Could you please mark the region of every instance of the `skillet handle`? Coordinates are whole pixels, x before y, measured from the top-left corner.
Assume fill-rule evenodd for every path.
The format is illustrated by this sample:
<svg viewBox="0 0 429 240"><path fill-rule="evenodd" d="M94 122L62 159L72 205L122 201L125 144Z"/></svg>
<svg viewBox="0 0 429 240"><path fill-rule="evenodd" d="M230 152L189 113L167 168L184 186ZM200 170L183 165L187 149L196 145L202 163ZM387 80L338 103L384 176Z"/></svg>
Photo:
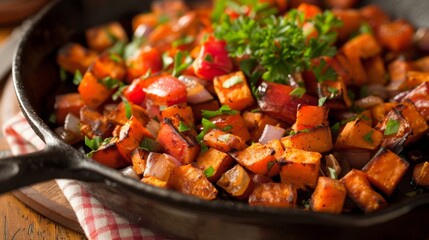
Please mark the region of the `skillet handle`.
<svg viewBox="0 0 429 240"><path fill-rule="evenodd" d="M26 186L37 183L57 178L66 179L73 179L87 181L100 181L104 178L93 169L87 167L86 161L81 158L83 157L72 153L69 156L62 151L55 147L51 147L47 146L44 150L24 155L13 156L0 159L0 194Z"/></svg>

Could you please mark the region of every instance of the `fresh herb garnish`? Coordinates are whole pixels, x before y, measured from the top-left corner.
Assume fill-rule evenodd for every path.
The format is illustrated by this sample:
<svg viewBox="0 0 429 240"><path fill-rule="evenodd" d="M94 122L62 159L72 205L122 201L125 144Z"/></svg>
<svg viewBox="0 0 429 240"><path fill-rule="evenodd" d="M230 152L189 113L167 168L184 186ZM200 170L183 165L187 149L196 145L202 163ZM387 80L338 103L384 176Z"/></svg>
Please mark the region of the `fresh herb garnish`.
<svg viewBox="0 0 429 240"><path fill-rule="evenodd" d="M273 167L277 162L276 160L272 161L269 161L267 164L267 173L269 173Z"/></svg>
<svg viewBox="0 0 429 240"><path fill-rule="evenodd" d="M191 128L186 125L187 124L182 121L180 121L178 127L179 132L183 132L191 130Z"/></svg>
<svg viewBox="0 0 429 240"><path fill-rule="evenodd" d="M222 142L224 142L229 141L227 140L231 137L230 136L229 134L222 134L224 135L220 135L217 139Z"/></svg>
<svg viewBox="0 0 429 240"><path fill-rule="evenodd" d="M330 127L332 133L336 134L337 133L338 133L340 126L340 122L338 122L336 123Z"/></svg>
<svg viewBox="0 0 429 240"><path fill-rule="evenodd" d="M217 116L226 114L229 115L234 115L239 113L240 112L236 110L232 110L229 106L225 105L222 105L218 110L214 111L206 110L202 110L202 114L203 118L209 119Z"/></svg>
<svg viewBox="0 0 429 240"><path fill-rule="evenodd" d="M328 80L335 81L337 77L337 73L336 72L332 67L328 66L327 65L326 61L322 58L320 61L319 65L313 67L313 72L318 82L323 82Z"/></svg>
<svg viewBox="0 0 429 240"><path fill-rule="evenodd" d="M90 149L94 151L98 149L101 145L103 141L101 137L97 136L91 139L89 139L86 135L84 141L85 141L85 145L90 148Z"/></svg>
<svg viewBox="0 0 429 240"><path fill-rule="evenodd" d="M123 86L123 84L120 80L112 78L113 77L106 77L102 79L101 82L105 87L106 85L106 88L110 89L114 89L121 86L121 83Z"/></svg>
<svg viewBox="0 0 429 240"><path fill-rule="evenodd" d="M330 178L337 180L338 178L337 174L336 173L335 169L334 169L330 167L327 168L329 172Z"/></svg>
<svg viewBox="0 0 429 240"><path fill-rule="evenodd" d="M306 89L302 87L298 87L296 88L289 93L289 95L297 98L301 98L306 92Z"/></svg>
<svg viewBox="0 0 429 240"><path fill-rule="evenodd" d="M172 46L174 47L178 47L184 45L186 45L191 43L196 39L193 36L187 35L183 37L176 40L172 42Z"/></svg>
<svg viewBox="0 0 429 240"><path fill-rule="evenodd" d="M161 152L162 150L162 146L154 139L148 137L144 137L140 145L140 149L141 148L147 151L152 152Z"/></svg>
<svg viewBox="0 0 429 240"><path fill-rule="evenodd" d="M120 85L116 91L112 96L112 100L115 101L120 97L121 97L122 93L128 86L124 84L121 81Z"/></svg>
<svg viewBox="0 0 429 240"><path fill-rule="evenodd" d="M110 53L109 57L112 61L117 62L117 60L121 61L121 57L119 56L123 56L125 51L126 43L122 41L118 41L110 48L109 48L108 52ZM117 56L114 56L115 54ZM114 57L112 58L113 55Z"/></svg>
<svg viewBox="0 0 429 240"><path fill-rule="evenodd" d="M55 124L57 119L56 114L55 113L51 113L49 116L49 122Z"/></svg>
<svg viewBox="0 0 429 240"><path fill-rule="evenodd" d="M222 83L222 87L226 89L230 88L236 85L237 84L244 82L242 81L244 80L240 77L235 75L231 77Z"/></svg>
<svg viewBox="0 0 429 240"><path fill-rule="evenodd" d="M211 63L213 62L213 58L211 54L206 54L204 58L204 61Z"/></svg>
<svg viewBox="0 0 429 240"><path fill-rule="evenodd" d="M327 99L326 95L325 97L323 97L319 98L318 102L318 106L323 106Z"/></svg>
<svg viewBox="0 0 429 240"><path fill-rule="evenodd" d="M400 123L399 121L393 119L389 119L387 122L386 127L384 133L385 136L392 135L397 133L399 129Z"/></svg>
<svg viewBox="0 0 429 240"><path fill-rule="evenodd" d="M172 75L176 77L177 77L187 68L191 65L193 60L192 59L188 52L186 52L178 51L175 56L174 59L174 63Z"/></svg>
<svg viewBox="0 0 429 240"><path fill-rule="evenodd" d="M65 82L67 78L67 74L64 68L60 67L59 72L59 76L61 81L64 82Z"/></svg>
<svg viewBox="0 0 429 240"><path fill-rule="evenodd" d="M197 141L201 143L204 137L207 133L213 129L217 128L217 126L209 120L205 118L203 118L202 121L202 130L198 135L196 138L197 138Z"/></svg>
<svg viewBox="0 0 429 240"><path fill-rule="evenodd" d="M133 40L125 46L124 51L124 55L123 55L125 59L127 59L134 55L137 51L138 52L144 41L144 37L138 37L134 36Z"/></svg>
<svg viewBox="0 0 429 240"><path fill-rule="evenodd" d="M365 136L364 134L363 139L367 142L372 144L374 142L372 138L373 133L374 131L373 130L369 131Z"/></svg>
<svg viewBox="0 0 429 240"><path fill-rule="evenodd" d="M232 125L228 125L226 126L221 130L225 132L230 132L233 128L233 126Z"/></svg>
<svg viewBox="0 0 429 240"><path fill-rule="evenodd" d="M120 63L122 60L122 58L118 55L114 53L110 53L109 56L110 59L116 63Z"/></svg>
<svg viewBox="0 0 429 240"><path fill-rule="evenodd" d="M204 171L205 176L208 178L212 177L214 174L214 168L211 166L206 169Z"/></svg>
<svg viewBox="0 0 429 240"><path fill-rule="evenodd" d="M73 78L73 84L78 85L79 85L82 80L83 77L82 76L81 72L78 70L76 70Z"/></svg>
<svg viewBox="0 0 429 240"><path fill-rule="evenodd" d="M122 101L124 105L125 109L125 114L127 119L130 119L132 115L132 108L130 104L126 98L122 98Z"/></svg>

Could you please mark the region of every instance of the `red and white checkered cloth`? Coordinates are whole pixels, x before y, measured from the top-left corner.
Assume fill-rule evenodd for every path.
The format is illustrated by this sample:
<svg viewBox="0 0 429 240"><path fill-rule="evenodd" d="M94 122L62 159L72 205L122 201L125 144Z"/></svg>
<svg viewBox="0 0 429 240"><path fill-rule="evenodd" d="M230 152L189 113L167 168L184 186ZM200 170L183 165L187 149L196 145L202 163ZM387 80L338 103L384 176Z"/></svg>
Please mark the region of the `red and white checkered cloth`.
<svg viewBox="0 0 429 240"><path fill-rule="evenodd" d="M99 201L92 197L77 181L71 180L55 180L75 211L77 218L84 231L86 236L90 239L143 239L147 240L158 239L165 239L164 237L153 233L136 225L130 223L102 205ZM29 153L37 150L43 149L45 145L30 127L27 121L21 113L8 120L3 127L3 133L11 148L12 154L16 155Z"/></svg>

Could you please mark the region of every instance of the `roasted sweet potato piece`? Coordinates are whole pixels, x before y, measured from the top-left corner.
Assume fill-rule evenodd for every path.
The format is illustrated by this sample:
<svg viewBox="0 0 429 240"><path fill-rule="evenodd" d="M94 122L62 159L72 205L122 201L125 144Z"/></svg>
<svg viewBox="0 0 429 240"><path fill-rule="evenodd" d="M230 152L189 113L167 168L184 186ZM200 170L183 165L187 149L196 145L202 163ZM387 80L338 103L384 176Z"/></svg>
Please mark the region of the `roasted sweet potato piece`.
<svg viewBox="0 0 429 240"><path fill-rule="evenodd" d="M164 148L166 152L170 154L177 159L183 163L181 164L187 164L193 162L197 157L200 152L200 145L197 141L194 134L190 131L185 131L181 132L175 127L171 118L164 118L161 124L157 140Z"/></svg>
<svg viewBox="0 0 429 240"><path fill-rule="evenodd" d="M134 171L137 175L143 175L144 172L146 167L146 163L149 153L149 152L141 148L137 148L131 153L131 157L132 167Z"/></svg>
<svg viewBox="0 0 429 240"><path fill-rule="evenodd" d="M117 139L116 138L112 138L109 142L106 143L101 145L96 151L92 152L92 154L91 158L98 162L107 166L115 169L123 167L129 164L127 160L120 153L117 148L116 143Z"/></svg>
<svg viewBox="0 0 429 240"><path fill-rule="evenodd" d="M214 111L219 109L220 108L220 104L218 100L212 100L210 101L198 104L191 105L191 106L196 123L202 119L202 110L209 110Z"/></svg>
<svg viewBox="0 0 429 240"><path fill-rule="evenodd" d="M173 170L168 182L171 187L176 190L183 193L207 200L211 200L215 199L218 192L214 186L208 180L204 174L203 170L196 167L192 164L188 164L176 168Z"/></svg>
<svg viewBox="0 0 429 240"><path fill-rule="evenodd" d="M137 118L131 117L121 128L119 135L119 138L116 144L120 152L124 157L126 159L131 163L131 154L133 150L139 147L142 140L145 137L153 138L152 134L140 123Z"/></svg>
<svg viewBox="0 0 429 240"><path fill-rule="evenodd" d="M157 187L162 188L166 188L168 187L168 183L157 178L152 176L148 176L150 177L145 177L141 179L141 182Z"/></svg>
<svg viewBox="0 0 429 240"><path fill-rule="evenodd" d="M319 176L317 184L315 190L311 197L310 204L312 211L332 213L338 214L342 212L343 207L345 199L347 194L345 186L338 180L327 177Z"/></svg>
<svg viewBox="0 0 429 240"><path fill-rule="evenodd" d="M299 107L298 105L297 115L297 119L293 127L294 131L300 131L306 129L311 129L320 126L328 126L328 115L329 109L326 108L322 106L316 106L300 105Z"/></svg>
<svg viewBox="0 0 429 240"><path fill-rule="evenodd" d="M402 19L401 19L380 25L377 32L377 37L380 43L385 47L392 51L400 51L404 50L408 48L412 45L412 42L414 31L413 27L409 23Z"/></svg>
<svg viewBox="0 0 429 240"><path fill-rule="evenodd" d="M57 125L63 125L65 121L66 116L70 113L77 117L78 117L80 113L80 109L83 107L84 103L81 97L78 93L67 93L69 94L56 95L55 98L55 105L54 105L56 120Z"/></svg>
<svg viewBox="0 0 429 240"><path fill-rule="evenodd" d="M297 191L295 187L291 184L283 183L276 183L270 182L266 183L260 184L256 186L253 192L249 197L249 205L255 206L259 206L280 207L291 208L296 207L297 195Z"/></svg>
<svg viewBox="0 0 429 240"><path fill-rule="evenodd" d="M406 82L407 76L407 72L411 71L416 70L416 68L413 63L399 58L388 65L388 70L391 82L386 86L386 88L392 97L401 92L408 89Z"/></svg>
<svg viewBox="0 0 429 240"><path fill-rule="evenodd" d="M363 16L361 15L360 11L356 10L348 9L333 9L332 11L335 16L343 22L342 26L337 29L338 34L338 38L343 41L347 39L351 34L357 31L362 24L364 20Z"/></svg>
<svg viewBox="0 0 429 240"><path fill-rule="evenodd" d="M274 156L277 161L279 161L281 158L284 152L284 148L280 140L274 139L265 144L265 146L272 148L275 152Z"/></svg>
<svg viewBox="0 0 429 240"><path fill-rule="evenodd" d="M162 70L163 65L162 60L162 53L156 48L148 47L144 47L137 50L133 55L126 59L127 70L126 79L127 82L130 83L135 79L139 78L139 77L143 76L150 71L151 74L156 73Z"/></svg>
<svg viewBox="0 0 429 240"><path fill-rule="evenodd" d="M340 180L344 185L347 191L347 195L366 213L370 213L378 210L386 206L387 203L383 197L372 189L369 181L365 172L354 169L348 173Z"/></svg>
<svg viewBox="0 0 429 240"><path fill-rule="evenodd" d="M194 124L194 118L193 114L192 109L191 107L185 104L175 104L177 105L173 105L166 108L161 111L161 117L164 118L170 118L176 115L176 114L182 118L188 126L193 126Z"/></svg>
<svg viewBox="0 0 429 240"><path fill-rule="evenodd" d="M386 12L384 12L381 8L374 4L370 4L360 9L361 13L364 18L370 25L374 30L376 30L383 24L390 22L390 19Z"/></svg>
<svg viewBox="0 0 429 240"><path fill-rule="evenodd" d="M105 117L98 112L89 107L85 106L80 109L81 132L90 138L97 136L104 138L102 139L109 137L115 127L115 125Z"/></svg>
<svg viewBox="0 0 429 240"><path fill-rule="evenodd" d="M113 93L113 89L109 89L94 76L95 75L88 70L84 75L78 87L78 91L82 98L85 104L92 108L96 108L105 102Z"/></svg>
<svg viewBox="0 0 429 240"><path fill-rule="evenodd" d="M217 185L222 188L227 192L233 197L242 200L247 199L254 189L254 184L251 176L243 167L237 164L235 166L223 174L219 180L217 181Z"/></svg>
<svg viewBox="0 0 429 240"><path fill-rule="evenodd" d="M318 94L320 98L325 97L327 99L324 105L327 108L333 110L347 110L353 104L348 94L347 88L343 80L339 79L336 81L326 81L317 83L317 88Z"/></svg>
<svg viewBox="0 0 429 240"><path fill-rule="evenodd" d="M250 171L256 174L271 176L277 175L279 170L279 166L275 157L275 150L267 146L260 143L255 143L241 151L236 152L232 153L232 155L236 161Z"/></svg>
<svg viewBox="0 0 429 240"><path fill-rule="evenodd" d="M386 68L384 64L384 62L381 56L380 55L376 55L376 56L368 58L363 61L363 64L366 70L366 72L368 79L368 84L380 84L385 85L388 79L386 76Z"/></svg>
<svg viewBox="0 0 429 240"><path fill-rule="evenodd" d="M422 83L427 82L429 82L429 72L412 71L408 71L406 74L406 83L408 88L411 89L412 89L418 86Z"/></svg>
<svg viewBox="0 0 429 240"><path fill-rule="evenodd" d="M382 147L377 154L366 164L362 170L366 173L368 180L375 186L387 195L390 196L393 192L407 170L409 166L408 162L389 150Z"/></svg>
<svg viewBox="0 0 429 240"><path fill-rule="evenodd" d="M397 104L396 102L387 102L379 104L378 104L370 108L371 116L372 121L375 123L381 122L386 116L389 111L394 108Z"/></svg>
<svg viewBox="0 0 429 240"><path fill-rule="evenodd" d="M100 52L114 45L115 41L120 41L127 42L127 35L125 31L121 25L117 22L111 22L103 25L94 27L86 31L86 39L88 44L90 48Z"/></svg>
<svg viewBox="0 0 429 240"><path fill-rule="evenodd" d="M225 114L208 119L212 122L220 129L228 133L230 133L239 137L244 141L247 142L251 137L249 132L240 114L230 115Z"/></svg>
<svg viewBox="0 0 429 240"><path fill-rule="evenodd" d="M418 59L413 62L414 66L416 67L418 71L427 72L429 72L429 56L425 56Z"/></svg>
<svg viewBox="0 0 429 240"><path fill-rule="evenodd" d="M345 126L340 132L337 138L335 145L335 149L361 149L374 150L380 146L383 138L383 134L379 131L373 128L368 124L364 120L359 119L352 121L348 122Z"/></svg>
<svg viewBox="0 0 429 240"><path fill-rule="evenodd" d="M110 120L115 123L119 125L123 125L129 120L127 116L127 111L124 102L120 102L113 110L106 110L104 111L104 115ZM138 120L143 126L146 126L150 120L148 114L145 109L138 105L128 102L128 103L131 107L131 116L132 116Z"/></svg>
<svg viewBox="0 0 429 240"><path fill-rule="evenodd" d="M319 174L320 168L321 153L306 151L294 148L285 148L285 150L280 161L281 166L280 171L280 177L282 183L288 183L292 184L297 188L303 189L310 188L314 189L316 185Z"/></svg>
<svg viewBox="0 0 429 240"><path fill-rule="evenodd" d="M407 99L411 100L419 113L423 116L426 121L429 121L429 82L424 82L410 92L405 96L403 101L405 101L405 99Z"/></svg>
<svg viewBox="0 0 429 240"><path fill-rule="evenodd" d="M109 78L116 81L123 81L126 75L126 67L124 62L121 56L115 53L106 52L101 54L95 59L93 63L89 69L94 75L98 80L110 89L118 87L113 84L108 83Z"/></svg>
<svg viewBox="0 0 429 240"><path fill-rule="evenodd" d="M214 87L219 100L222 105L227 105L235 110L242 110L254 104L255 102L249 87L246 79L243 73L241 71L222 76L214 78Z"/></svg>
<svg viewBox="0 0 429 240"><path fill-rule="evenodd" d="M429 162L427 161L424 162L419 164L418 164L414 167L413 172L413 179L416 184L416 185L421 186L425 186L425 187L429 186Z"/></svg>
<svg viewBox="0 0 429 240"><path fill-rule="evenodd" d="M285 148L290 147L308 151L321 152L327 152L333 149L333 145L330 127L319 126L321 127L317 127L310 129L306 130L302 130L294 134L281 138L280 140L282 144Z"/></svg>
<svg viewBox="0 0 429 240"><path fill-rule="evenodd" d="M346 9L351 8L359 1L357 0L324 0L323 2L330 8L341 9Z"/></svg>
<svg viewBox="0 0 429 240"><path fill-rule="evenodd" d="M91 50L87 49L81 45L76 43L69 43L59 49L57 56L57 62L60 66L62 68L72 74L75 74L76 71L78 71L83 74L97 57L97 53Z"/></svg>
<svg viewBox="0 0 429 240"><path fill-rule="evenodd" d="M207 178L210 182L214 182L218 181L222 174L223 174L230 168L233 163L232 157L225 153L220 151L213 148L209 148L206 152L200 154L196 161L196 166L204 171Z"/></svg>
<svg viewBox="0 0 429 240"><path fill-rule="evenodd" d="M227 133L219 129L213 129L208 133L204 136L203 141L207 146L212 147L220 151L224 152L239 151L245 149L247 146L245 142L239 137L232 134Z"/></svg>
<svg viewBox="0 0 429 240"><path fill-rule="evenodd" d="M405 144L407 145L418 140L419 139L426 133L429 127L428 126L426 121L414 105L414 103L410 100L405 99L399 105L395 107L396 110L397 108L400 112L409 123L411 128L412 132L408 137Z"/></svg>
<svg viewBox="0 0 429 240"><path fill-rule="evenodd" d="M275 126L280 125L282 124L277 120L266 115L266 114L259 112L253 112L245 111L242 115L243 120L245 125L249 131L251 136L251 140L256 141L260 138L263 132L265 127L267 124Z"/></svg>

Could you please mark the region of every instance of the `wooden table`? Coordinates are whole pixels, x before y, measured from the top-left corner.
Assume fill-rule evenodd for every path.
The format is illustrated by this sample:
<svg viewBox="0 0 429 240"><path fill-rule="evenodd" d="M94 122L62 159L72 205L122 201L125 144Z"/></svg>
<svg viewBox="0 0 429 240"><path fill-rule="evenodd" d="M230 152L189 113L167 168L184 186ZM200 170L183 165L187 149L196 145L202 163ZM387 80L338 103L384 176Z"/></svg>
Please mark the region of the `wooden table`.
<svg viewBox="0 0 429 240"><path fill-rule="evenodd" d="M20 201L11 193L0 195L0 239L69 239L73 240L80 239L85 239L85 236L59 224L53 218L52 220L41 215L24 204ZM0 41L10 33L11 29L4 28L0 28ZM0 133L0 151L8 148L9 147ZM52 182L46 184L36 185L36 187L43 188L53 186ZM11 116L1 116L0 121L0 125L3 120ZM14 114L13 110L7 111L10 109L2 109L4 111ZM12 106L5 104L4 103L3 108L11 108ZM4 81L0 85L0 89L4 89ZM58 188L54 190L58 192ZM9 90L7 94L11 93Z"/></svg>

